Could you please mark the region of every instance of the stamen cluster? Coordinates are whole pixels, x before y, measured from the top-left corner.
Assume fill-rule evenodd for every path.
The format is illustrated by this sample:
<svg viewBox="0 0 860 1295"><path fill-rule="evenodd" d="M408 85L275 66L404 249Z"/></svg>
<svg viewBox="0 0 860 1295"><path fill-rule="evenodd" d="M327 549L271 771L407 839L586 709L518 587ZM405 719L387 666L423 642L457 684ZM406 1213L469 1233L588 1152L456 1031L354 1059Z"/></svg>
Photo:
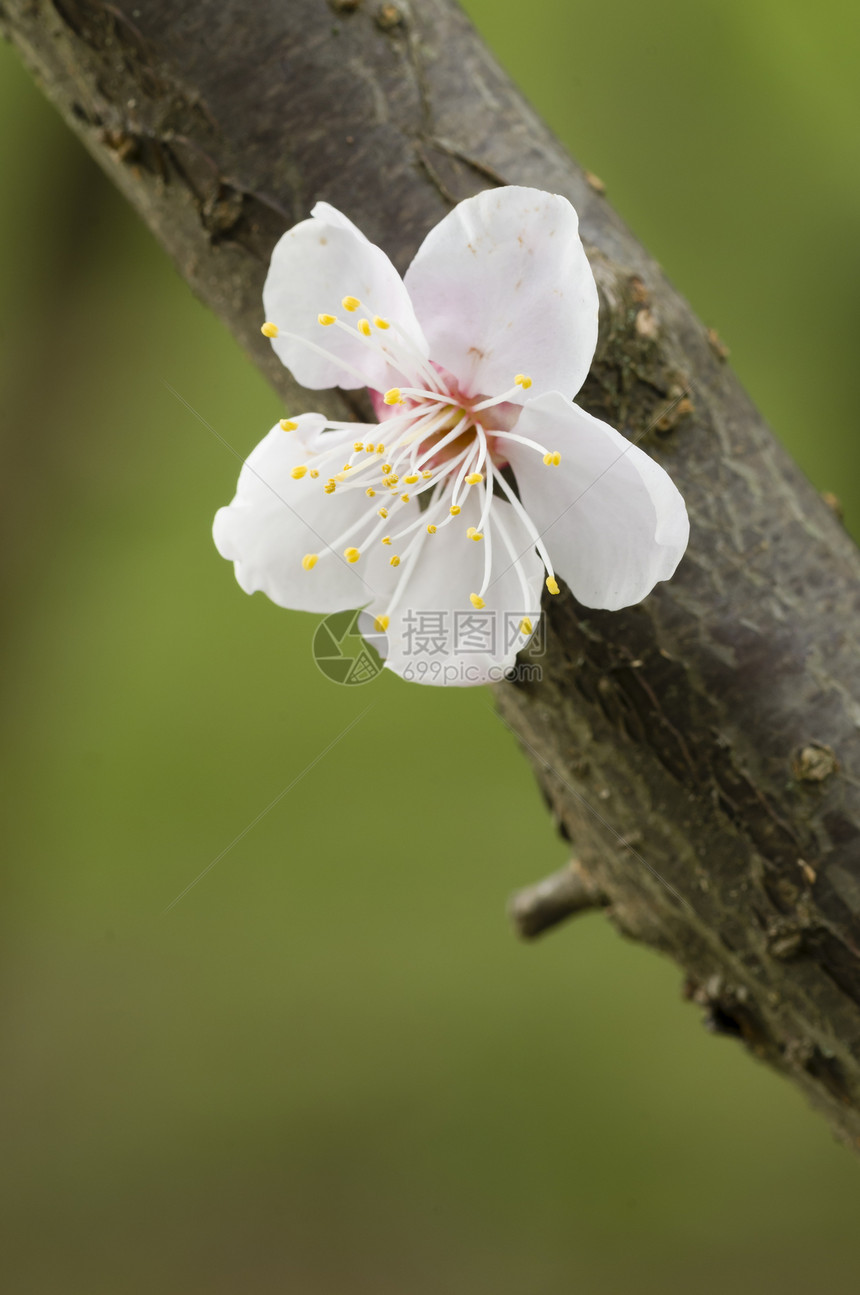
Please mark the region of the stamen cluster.
<svg viewBox="0 0 860 1295"><path fill-rule="evenodd" d="M546 569L546 588L553 594L560 593L551 561L538 533L501 471L507 461L503 453L505 441L521 444L539 453L545 466L560 466L561 454L503 427L493 427L491 411L504 407L509 419L520 411L509 404L512 397L532 386L530 377L518 372L510 389L495 397L476 399L464 398L453 379L422 356L406 335L377 313L352 322L324 311L316 316L320 327L337 327L381 354L392 369L411 385L389 388L382 397L383 406L400 411L385 418L385 443L353 440L356 429L365 430L364 425L347 422L326 422L325 438L331 445L314 456L313 466L299 465L292 469L293 479L324 477L322 488L327 495L361 489L370 500L383 493L390 497L389 506L370 508L366 517L352 523L329 547L334 553L350 539L359 541L342 550L348 563L358 563L361 553L377 541L402 551L392 553L388 563L394 568L411 558L422 539L457 521L468 489L481 488L480 524L464 528L464 537L475 543L486 539L483 583L469 595L473 607L481 610L492 567L492 544L487 524L496 492L508 499L529 530ZM387 524L401 520L402 506L419 497L426 503L421 516L398 529ZM345 313L355 314L363 303L351 293L340 302ZM270 340L283 335L279 324L266 321L260 330ZM300 562L305 571L315 571L321 554L308 552ZM352 439L348 460L336 471L330 471L332 463L340 461ZM377 616L377 629L386 630L391 616ZM284 432L298 427L292 419L281 419ZM524 634L532 633L530 620L524 617ZM321 345L313 349L330 354Z"/></svg>

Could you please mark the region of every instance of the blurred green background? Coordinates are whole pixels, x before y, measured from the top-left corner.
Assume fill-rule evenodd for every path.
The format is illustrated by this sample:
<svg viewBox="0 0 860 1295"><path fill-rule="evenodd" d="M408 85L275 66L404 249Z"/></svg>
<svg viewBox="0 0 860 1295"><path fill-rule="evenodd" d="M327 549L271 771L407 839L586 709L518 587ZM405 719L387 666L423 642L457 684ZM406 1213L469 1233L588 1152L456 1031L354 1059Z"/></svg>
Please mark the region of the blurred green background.
<svg viewBox="0 0 860 1295"><path fill-rule="evenodd" d="M481 690L423 690L386 676L363 688L338 688L319 675L309 655L314 620L244 596L209 540L211 514L232 495L238 464L164 386L168 382L243 453L279 416L279 404L221 328L192 298L156 246L39 96L9 50L0 47L0 397L2 401L3 767L6 877L2 924L2 1210L7 1289L15 1295L210 1295L296 1291L307 1295L508 1295L856 1292L860 1245L860 1173L799 1096L727 1041L707 1035L679 994L679 970L620 940L602 916L584 919L531 948L514 941L502 911L508 892L565 860L525 763ZM837 0L570 4L568 0L471 0L467 7L511 72L725 342L743 379L815 484L842 496L849 524L860 525L856 314L859 198L856 6ZM163 910L251 824L255 824L173 908Z"/></svg>

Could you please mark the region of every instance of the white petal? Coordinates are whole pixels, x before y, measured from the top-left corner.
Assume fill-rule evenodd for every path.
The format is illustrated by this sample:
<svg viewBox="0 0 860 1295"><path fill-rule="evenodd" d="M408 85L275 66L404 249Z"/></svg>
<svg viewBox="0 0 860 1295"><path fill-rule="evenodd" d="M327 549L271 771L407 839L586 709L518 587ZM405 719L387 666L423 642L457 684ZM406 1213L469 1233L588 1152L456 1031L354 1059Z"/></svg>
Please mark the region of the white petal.
<svg viewBox="0 0 860 1295"><path fill-rule="evenodd" d="M529 545L527 533L508 502L497 498L493 502L484 541L468 539L467 528L478 524L481 493L472 489L464 504L460 516L433 535L426 535L413 569L407 571L405 592L397 600L386 632L387 643L370 636L386 659L386 667L409 681L433 684L467 686L500 680L530 637L518 631L521 620L527 616L537 630L543 582L543 566ZM492 537L492 574L483 609L474 609L469 594L479 592L483 578L485 538L489 529ZM502 538L501 527L509 534L514 553L519 554L525 589ZM390 603L380 598L368 609L370 617L389 613Z"/></svg>
<svg viewBox="0 0 860 1295"><path fill-rule="evenodd" d="M400 275L384 252L377 248L341 213L326 203L317 203L311 217L286 232L275 246L263 292L265 319L331 353L329 359L302 342L281 335L271 343L279 357L300 384L313 389L335 386L350 389L367 385L383 391L394 385L406 385L402 374L387 363L376 347L333 326L320 326L318 314L334 314L354 326L358 319L380 316L404 330L417 350L426 357L427 346ZM344 312L341 302L346 296L358 297L362 305L355 313ZM395 332L373 329L372 338L377 341L395 338ZM338 363L341 358L350 368Z"/></svg>
<svg viewBox="0 0 860 1295"><path fill-rule="evenodd" d="M333 550L329 547L351 524L361 518L376 519L372 503L361 489L339 489L326 496L322 485L341 465L321 467L319 478L292 479L292 469L301 464L313 467L315 454L326 447L325 419L320 414L301 415L296 431L285 433L277 424L255 448L242 467L234 500L216 514L212 533L220 555L234 562L237 581L246 593L262 591L276 604L298 610L326 612L356 608L384 595L395 583L395 573L388 568L383 554L364 553L355 565L345 561L344 548L359 545L358 539L349 539ZM306 572L301 559L311 552L320 555L316 567Z"/></svg>
<svg viewBox="0 0 860 1295"><path fill-rule="evenodd" d="M483 192L461 203L429 233L404 277L434 360L455 374L467 395L498 395L511 388L518 373L532 378L531 395L556 389L572 396L579 390L590 366L597 339L598 298L595 283L579 237L577 212L564 197L529 188L512 186Z"/></svg>
<svg viewBox="0 0 860 1295"><path fill-rule="evenodd" d="M684 553L689 538L689 523L684 501L668 474L651 458L607 424L595 418L556 392L534 399L525 406L514 431L562 453L560 466L545 466L539 453L511 442L505 443L522 502L541 533L557 572L584 606L614 610L640 602L658 582L671 577Z"/></svg>

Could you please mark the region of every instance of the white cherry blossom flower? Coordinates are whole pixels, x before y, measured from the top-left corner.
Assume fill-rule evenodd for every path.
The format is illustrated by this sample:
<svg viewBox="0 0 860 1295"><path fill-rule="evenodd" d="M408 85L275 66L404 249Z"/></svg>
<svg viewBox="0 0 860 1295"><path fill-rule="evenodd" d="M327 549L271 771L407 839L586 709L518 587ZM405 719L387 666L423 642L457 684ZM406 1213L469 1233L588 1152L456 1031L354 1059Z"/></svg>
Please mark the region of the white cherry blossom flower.
<svg viewBox="0 0 860 1295"><path fill-rule="evenodd" d="M587 607L617 609L636 603L675 571L687 544L689 528L684 501L664 470L612 428L573 403L593 358L597 336L598 292L578 234L577 212L564 197L519 186L483 192L459 204L426 237L405 276L345 216L325 202L279 239L264 287L265 334L297 381L307 388L369 388L379 423L332 422L313 412L281 420L252 452L242 469L235 499L215 516L214 539L246 593L261 590L283 607L324 613L362 607L387 641L387 668L428 682L477 683L502 676L538 626L543 589L559 594L558 576ZM453 625L475 611L496 617L494 640L468 650ZM416 648L416 618L431 617L437 633Z"/></svg>

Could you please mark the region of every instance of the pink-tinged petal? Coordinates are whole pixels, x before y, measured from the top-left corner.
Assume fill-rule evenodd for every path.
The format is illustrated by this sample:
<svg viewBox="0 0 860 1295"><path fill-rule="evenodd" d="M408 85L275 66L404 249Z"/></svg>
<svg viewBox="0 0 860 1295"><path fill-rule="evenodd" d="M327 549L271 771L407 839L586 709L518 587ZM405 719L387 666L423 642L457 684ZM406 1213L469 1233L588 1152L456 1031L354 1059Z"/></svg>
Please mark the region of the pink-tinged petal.
<svg viewBox="0 0 860 1295"><path fill-rule="evenodd" d="M528 616L535 631L539 623L544 567L528 544L528 534L509 503L495 498L482 541L473 541L467 537L467 527L478 525L481 493L473 490L466 498L460 516L425 538L412 568L405 572L406 587L391 611L391 601L377 598L365 613L366 634L386 658L386 667L408 681L451 686L468 686L498 681L515 662L517 652L525 646L531 635L519 630L520 622ZM492 576L484 596L484 609L475 609L469 595L479 591L483 580L485 543L489 532L492 545ZM375 617L391 615L385 636L373 634L372 628ZM512 563L511 551L520 557L521 576ZM503 531L509 536L510 548L504 542Z"/></svg>
<svg viewBox="0 0 860 1295"><path fill-rule="evenodd" d="M285 433L277 424L249 455L242 468L234 500L216 514L212 533L220 555L234 562L236 578L244 592L262 591L279 606L305 611L326 612L356 608L384 595L394 585L395 575L375 546L353 565L345 560L344 549L359 544L375 515L372 503L361 489L338 489L327 496L322 487L335 469L326 464L317 478L292 476L293 470L302 464L310 469L326 445L325 420L321 415L307 414L297 419L298 429ZM355 537L330 548L350 525L367 516L369 525ZM318 561L311 570L304 570L302 560L306 554L318 554Z"/></svg>
<svg viewBox="0 0 860 1295"><path fill-rule="evenodd" d="M514 431L562 454L560 466L545 466L539 453L512 442L505 443L522 502L538 528L557 571L584 606L614 610L640 602L659 581L671 578L685 551L690 534L685 502L669 476L657 463L614 429L555 392L526 404Z"/></svg>
<svg viewBox="0 0 860 1295"><path fill-rule="evenodd" d="M495 396L511 388L518 373L532 378L531 392L512 397L517 400L554 389L574 396L589 370L597 339L598 298L594 279L579 237L577 212L564 197L528 188L512 186L483 192L460 203L428 234L404 278L434 360L456 375L466 396Z"/></svg>
<svg viewBox="0 0 860 1295"><path fill-rule="evenodd" d="M398 341L396 325L406 333L413 347L425 357L428 349L401 277L385 253L375 246L345 216L327 203L316 203L311 217L286 232L275 246L263 292L265 317L281 331L271 344L283 363L303 386L314 389L336 386L347 389L369 386L382 390L405 382L402 374L389 365L377 345ZM371 341L348 334L336 325L322 326L317 319L320 314L335 315L354 327L360 318L372 322L378 315L394 326L387 331L372 327ZM362 303L358 311L346 312L341 304L344 297L355 297ZM318 353L308 342L329 352L329 356ZM288 337L288 332L303 340Z"/></svg>

